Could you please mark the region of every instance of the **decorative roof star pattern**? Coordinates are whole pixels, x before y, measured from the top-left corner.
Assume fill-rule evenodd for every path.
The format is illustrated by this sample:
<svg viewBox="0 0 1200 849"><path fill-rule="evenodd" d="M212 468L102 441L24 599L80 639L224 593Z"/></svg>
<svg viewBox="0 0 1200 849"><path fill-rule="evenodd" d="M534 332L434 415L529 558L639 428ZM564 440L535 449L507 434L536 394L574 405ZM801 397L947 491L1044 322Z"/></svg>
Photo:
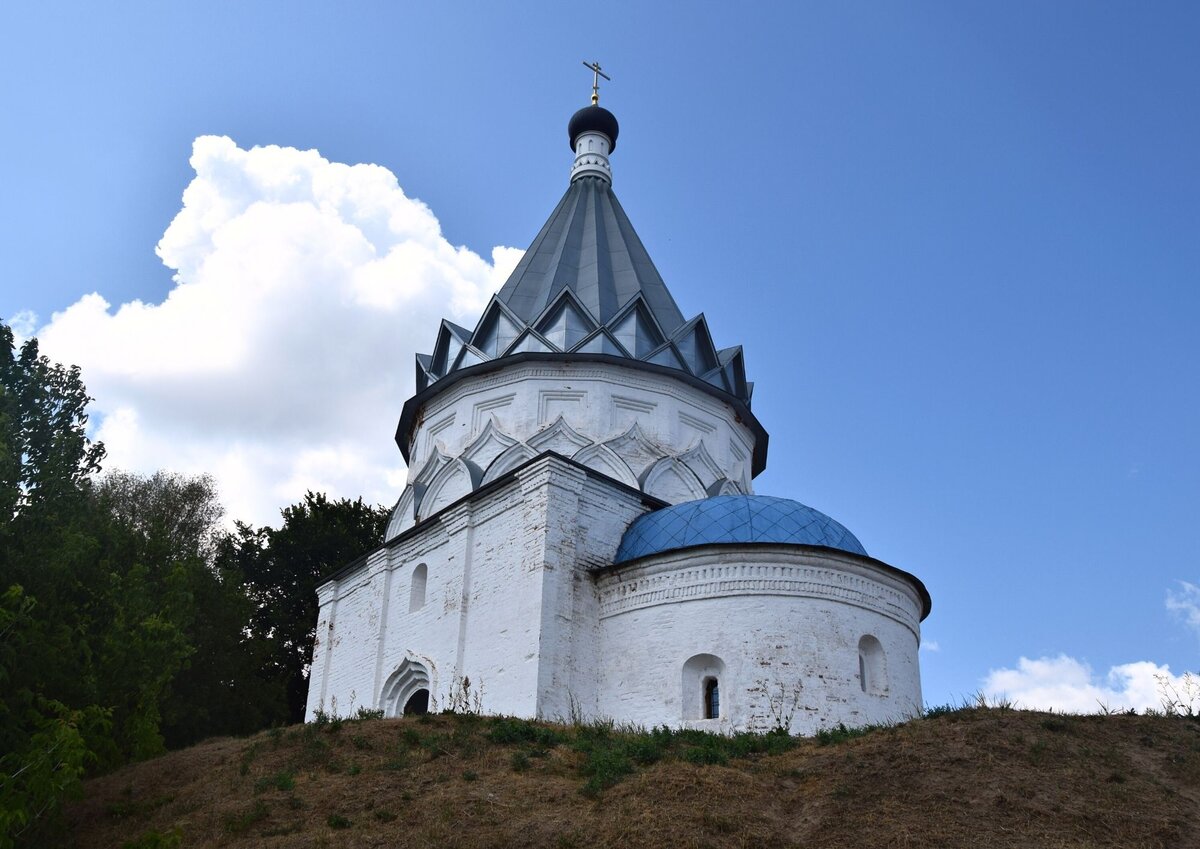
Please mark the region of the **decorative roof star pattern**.
<svg viewBox="0 0 1200 849"><path fill-rule="evenodd" d="M652 554L700 545L722 543L772 543L817 545L866 556L867 552L854 535L838 522L817 510L790 499L756 495L724 495L669 506L639 517L625 532L615 558L617 564Z"/></svg>
<svg viewBox="0 0 1200 849"><path fill-rule="evenodd" d="M753 385L746 380L741 346L716 350L703 314L686 322L607 181L589 176L574 181L502 289L494 296L473 331L443 320L432 355L417 355L418 393L457 370L518 353L572 353L609 355L681 370L749 404Z"/></svg>

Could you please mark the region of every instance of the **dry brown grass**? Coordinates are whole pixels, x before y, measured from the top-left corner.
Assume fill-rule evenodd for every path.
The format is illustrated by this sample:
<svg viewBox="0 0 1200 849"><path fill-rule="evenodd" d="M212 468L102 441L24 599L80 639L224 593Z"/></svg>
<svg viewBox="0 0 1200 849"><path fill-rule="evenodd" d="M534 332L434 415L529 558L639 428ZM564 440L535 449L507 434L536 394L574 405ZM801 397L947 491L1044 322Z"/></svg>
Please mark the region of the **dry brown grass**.
<svg viewBox="0 0 1200 849"><path fill-rule="evenodd" d="M1200 722L1178 717L1100 716L1077 717L973 707L826 745L806 739L780 754L730 758L725 765L697 765L672 756L636 770L606 790L584 793L583 754L570 745L545 746L489 742L490 719L450 716L299 727L243 739L218 739L89 781L83 799L68 808L65 847L121 847L124 842L178 829L182 847L667 847L1175 847L1200 846Z"/></svg>

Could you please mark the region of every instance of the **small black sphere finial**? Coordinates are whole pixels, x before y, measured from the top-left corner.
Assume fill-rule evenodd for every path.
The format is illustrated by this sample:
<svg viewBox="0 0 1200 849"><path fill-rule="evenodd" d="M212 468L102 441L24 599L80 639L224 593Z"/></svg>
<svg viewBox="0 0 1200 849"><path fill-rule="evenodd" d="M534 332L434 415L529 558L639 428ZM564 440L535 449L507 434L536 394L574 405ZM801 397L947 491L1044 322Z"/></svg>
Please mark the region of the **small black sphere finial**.
<svg viewBox="0 0 1200 849"><path fill-rule="evenodd" d="M611 144L610 151L614 152L620 127L616 118L609 110L594 104L579 109L571 118L568 125L569 144L571 149L575 150L576 139L585 132L599 132L608 137Z"/></svg>

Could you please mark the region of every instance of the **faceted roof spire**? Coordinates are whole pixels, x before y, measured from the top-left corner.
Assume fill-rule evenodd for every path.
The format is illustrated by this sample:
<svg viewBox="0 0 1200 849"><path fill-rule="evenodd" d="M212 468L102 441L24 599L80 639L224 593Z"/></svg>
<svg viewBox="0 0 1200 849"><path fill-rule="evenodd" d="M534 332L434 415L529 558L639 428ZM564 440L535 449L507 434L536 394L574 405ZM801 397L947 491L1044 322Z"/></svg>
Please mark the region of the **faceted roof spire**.
<svg viewBox="0 0 1200 849"><path fill-rule="evenodd" d="M565 289L570 289L601 325L610 321L635 295L641 295L655 319L666 332L671 333L685 320L608 182L600 179L575 179L497 296L520 317L530 323Z"/></svg>
<svg viewBox="0 0 1200 849"><path fill-rule="evenodd" d="M612 190L608 157L615 145L619 125L611 112L594 104L578 111L571 119L569 133L576 154L568 189L500 291L493 297L474 331L443 321L432 355L417 355L418 394L465 368L510 356L552 354L626 359L683 373L694 381L707 384L749 406L753 384L746 382L741 346L717 350L714 345L703 314L686 321Z"/></svg>

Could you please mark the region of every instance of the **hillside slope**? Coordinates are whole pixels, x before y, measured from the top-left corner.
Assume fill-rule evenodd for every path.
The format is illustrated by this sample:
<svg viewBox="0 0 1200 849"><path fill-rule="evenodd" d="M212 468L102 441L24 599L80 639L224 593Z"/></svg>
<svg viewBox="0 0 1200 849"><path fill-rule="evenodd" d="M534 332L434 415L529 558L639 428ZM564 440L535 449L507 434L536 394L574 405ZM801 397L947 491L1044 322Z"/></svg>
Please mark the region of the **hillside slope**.
<svg viewBox="0 0 1200 849"><path fill-rule="evenodd" d="M1200 722L1179 717L1075 716L972 707L867 733L800 740L772 735L732 739L677 732L630 735L602 728L571 728L472 716L438 716L311 725L262 733L250 739L216 739L87 782L84 798L68 808L66 845L84 849L134 846L233 847L570 847L643 846L966 847L1200 846Z"/></svg>

